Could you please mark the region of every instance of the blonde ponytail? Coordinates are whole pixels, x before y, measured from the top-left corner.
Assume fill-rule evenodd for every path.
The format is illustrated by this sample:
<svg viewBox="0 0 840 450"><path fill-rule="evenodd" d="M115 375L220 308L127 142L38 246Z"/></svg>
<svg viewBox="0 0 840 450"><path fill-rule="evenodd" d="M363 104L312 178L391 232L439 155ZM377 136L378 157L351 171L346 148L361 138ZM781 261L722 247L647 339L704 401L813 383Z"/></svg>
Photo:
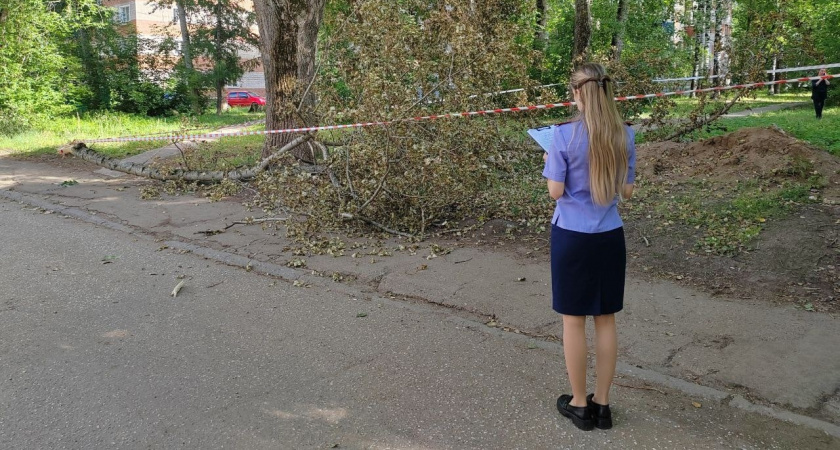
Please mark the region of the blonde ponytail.
<svg viewBox="0 0 840 450"><path fill-rule="evenodd" d="M590 190L593 201L600 205L609 205L622 191L628 177L628 136L623 122L614 100L614 93L611 81L602 65L594 63L586 63L573 74L571 80L572 87L579 91L578 100L581 104L581 118L589 136L589 147L588 152L589 160Z"/></svg>

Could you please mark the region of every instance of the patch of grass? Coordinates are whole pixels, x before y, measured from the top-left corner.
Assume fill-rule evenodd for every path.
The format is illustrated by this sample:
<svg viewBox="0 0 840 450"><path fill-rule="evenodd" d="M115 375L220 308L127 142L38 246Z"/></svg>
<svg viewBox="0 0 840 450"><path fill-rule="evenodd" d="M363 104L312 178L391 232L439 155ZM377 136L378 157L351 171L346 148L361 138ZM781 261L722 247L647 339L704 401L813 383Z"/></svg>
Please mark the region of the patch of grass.
<svg viewBox="0 0 840 450"><path fill-rule="evenodd" d="M813 185L810 186L798 183L782 187L776 194L779 200L787 204L794 202L800 202L805 201L809 198Z"/></svg>
<svg viewBox="0 0 840 450"><path fill-rule="evenodd" d="M228 137L209 142L199 144L199 146L186 152L187 163L190 170L229 170L239 167L250 167L257 163L260 159L261 152L265 139L264 135ZM173 158L171 162L183 163L180 158Z"/></svg>
<svg viewBox="0 0 840 450"><path fill-rule="evenodd" d="M787 182L781 185L773 185L750 180L746 182L740 182L732 188L717 189L714 194L691 183L673 187L672 191L652 186L643 186L639 191L639 202L651 204L660 221L658 228L666 229L678 223L697 229L695 247L700 252L731 256L749 247L769 219L785 217L796 203L808 202L811 188L820 186L818 179L805 182Z"/></svg>
<svg viewBox="0 0 840 450"><path fill-rule="evenodd" d="M11 137L0 136L0 154L10 154L26 156L54 153L58 147L74 140L79 140L138 135L147 135L186 131L193 133L205 132L225 126L246 122L264 117L264 113L249 113L243 109L233 109L221 115L207 114L195 117L150 117L111 112L104 112L74 117L59 117L39 125L37 129L28 131ZM167 141L152 141L148 142L133 142L97 144L96 149L110 156L123 157L166 145Z"/></svg>

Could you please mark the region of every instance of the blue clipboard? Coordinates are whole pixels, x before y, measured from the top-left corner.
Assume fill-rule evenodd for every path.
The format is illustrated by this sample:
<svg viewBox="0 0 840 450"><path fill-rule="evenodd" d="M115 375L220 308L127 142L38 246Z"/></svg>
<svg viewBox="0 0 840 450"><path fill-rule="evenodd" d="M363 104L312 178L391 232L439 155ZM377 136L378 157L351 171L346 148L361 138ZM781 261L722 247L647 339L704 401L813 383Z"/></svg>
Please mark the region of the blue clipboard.
<svg viewBox="0 0 840 450"><path fill-rule="evenodd" d="M548 152L552 145L554 133L554 128L560 125L551 125L527 130L527 132L531 138L535 140L540 147L545 151Z"/></svg>

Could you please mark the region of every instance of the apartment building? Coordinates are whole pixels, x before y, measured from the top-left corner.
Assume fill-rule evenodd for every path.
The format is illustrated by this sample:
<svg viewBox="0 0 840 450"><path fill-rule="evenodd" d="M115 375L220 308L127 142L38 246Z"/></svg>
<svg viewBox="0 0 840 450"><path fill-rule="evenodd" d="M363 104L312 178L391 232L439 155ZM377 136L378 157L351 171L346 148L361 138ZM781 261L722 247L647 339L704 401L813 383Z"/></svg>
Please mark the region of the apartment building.
<svg viewBox="0 0 840 450"><path fill-rule="evenodd" d="M180 27L178 15L176 8L169 6L163 6L153 1L147 0L102 0L102 5L114 9L116 26L135 31L139 39L153 43L160 43L168 36L180 37ZM229 90L236 89L246 89L261 95L265 94L265 83L261 61L252 71L246 72L240 80L225 88ZM242 61L248 60L259 59L260 54L257 48L239 52ZM247 9L253 9L253 3L249 0L242 0ZM142 49L139 51L151 53L149 49Z"/></svg>

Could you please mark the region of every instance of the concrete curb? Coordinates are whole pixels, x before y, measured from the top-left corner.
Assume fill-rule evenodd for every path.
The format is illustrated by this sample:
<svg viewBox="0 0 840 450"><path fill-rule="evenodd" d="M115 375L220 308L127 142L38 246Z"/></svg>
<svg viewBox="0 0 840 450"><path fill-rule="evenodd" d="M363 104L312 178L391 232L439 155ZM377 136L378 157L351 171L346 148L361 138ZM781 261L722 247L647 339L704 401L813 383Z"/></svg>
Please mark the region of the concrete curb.
<svg viewBox="0 0 840 450"><path fill-rule="evenodd" d="M619 361L616 368L617 373L643 381L677 391L685 395L715 401L748 412L819 430L833 437L840 438L840 426L821 420L784 410L752 403L742 397L650 370L644 369ZM189 252L214 261L290 281L296 280L304 276L300 271L270 263L254 260L237 255L171 239L163 243L170 248ZM21 193L0 189L0 197L5 199L59 213L86 222L146 239L153 239L149 235L122 224L92 214L78 208L65 206ZM487 326L481 322L456 316L451 316L445 320L491 335L507 339L512 339L526 346L533 345L541 349L559 352L563 349L560 343L535 339L525 335ZM386 303L405 307L405 303L395 300L381 299ZM435 308L432 306L426 306L421 309Z"/></svg>
<svg viewBox="0 0 840 450"><path fill-rule="evenodd" d="M816 419L787 411L754 404L739 395L735 395L729 403L730 406L750 412L755 413L796 424L824 431L825 433L834 437L840 437L840 426Z"/></svg>

